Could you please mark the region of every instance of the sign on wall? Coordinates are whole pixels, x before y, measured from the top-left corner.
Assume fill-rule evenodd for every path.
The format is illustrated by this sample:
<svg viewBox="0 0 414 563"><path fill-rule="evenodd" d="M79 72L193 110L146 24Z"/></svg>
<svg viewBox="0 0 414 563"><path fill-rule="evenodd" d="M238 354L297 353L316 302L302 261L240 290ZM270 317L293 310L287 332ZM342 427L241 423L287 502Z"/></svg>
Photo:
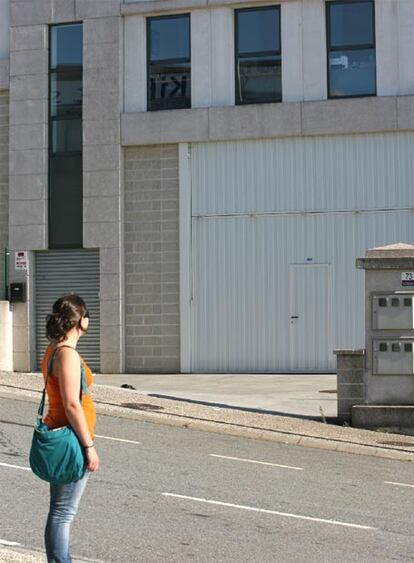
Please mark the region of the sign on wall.
<svg viewBox="0 0 414 563"><path fill-rule="evenodd" d="M402 272L401 275L401 285L404 286L414 286L414 272Z"/></svg>
<svg viewBox="0 0 414 563"><path fill-rule="evenodd" d="M15 270L27 270L28 268L28 252L26 251L16 251L15 254Z"/></svg>

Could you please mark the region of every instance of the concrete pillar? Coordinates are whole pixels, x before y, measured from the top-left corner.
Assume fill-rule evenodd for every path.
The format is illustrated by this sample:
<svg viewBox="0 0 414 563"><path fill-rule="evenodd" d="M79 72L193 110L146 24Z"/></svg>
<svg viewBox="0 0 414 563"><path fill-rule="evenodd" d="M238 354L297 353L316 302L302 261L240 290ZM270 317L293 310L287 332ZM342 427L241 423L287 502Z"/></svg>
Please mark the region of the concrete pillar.
<svg viewBox="0 0 414 563"><path fill-rule="evenodd" d="M398 95L400 89L398 59L399 42L398 15L398 2L391 2L388 0L376 0L375 7L376 37L376 54L377 76L377 94L380 96L391 96Z"/></svg>
<svg viewBox="0 0 414 563"><path fill-rule="evenodd" d="M325 2L322 0L303 0L302 5L303 29L303 79L304 101L323 100L327 98L327 60L325 10Z"/></svg>
<svg viewBox="0 0 414 563"><path fill-rule="evenodd" d="M84 19L83 116L83 231L84 248L100 248L101 362L101 373L118 373L124 370L124 302L123 232L123 207L124 203L122 165L123 154L120 144L120 121L119 117L123 103L123 75L122 70L123 42L123 28L121 16L110 16ZM88 8L89 4L85 2L84 9Z"/></svg>
<svg viewBox="0 0 414 563"><path fill-rule="evenodd" d="M366 368L364 377L365 391L365 404L370 405L412 405L414 394L414 375L410 373L379 374L375 372L373 350L374 340L382 340L386 341L405 338L412 342L414 338L414 330L409 328L380 329L375 326L373 320L373 296L382 294L400 296L407 292L410 297L414 288L403 284L401 273L414 271L414 245L400 243L368 250L364 258L358 258L356 262L357 269L365 269L365 298L366 308L365 312L366 326Z"/></svg>
<svg viewBox="0 0 414 563"><path fill-rule="evenodd" d="M48 196L47 185L48 147L47 131L48 113L48 27L44 25L15 25L20 19L20 11L12 17L10 37L11 46L10 53L10 103L9 107L10 117L9 176L10 180L9 203L9 247L14 250L29 249L43 250L47 248L47 200Z"/></svg>
<svg viewBox="0 0 414 563"><path fill-rule="evenodd" d="M9 275L10 283L17 282L24 282L26 285L26 302L12 303L13 319L13 370L23 372L30 372L36 368L36 347L35 334L36 330L35 307L34 284L34 252L28 252L28 265L27 270L15 270L15 251L12 251L10 258L10 270Z"/></svg>
<svg viewBox="0 0 414 563"><path fill-rule="evenodd" d="M282 96L284 102L299 101L303 101L304 97L303 84L303 55L302 32L303 28L302 13L302 4L301 0L296 0L292 2L282 3L281 8L281 35L282 57Z"/></svg>
<svg viewBox="0 0 414 563"><path fill-rule="evenodd" d="M147 75L146 71L147 65L146 58L147 54L146 41L146 18L143 16L130 16L125 18L124 23L124 47L125 58L124 63L125 73L124 77L125 99L125 112L143 112L147 110Z"/></svg>
<svg viewBox="0 0 414 563"><path fill-rule="evenodd" d="M233 9L225 7L211 9L211 47L212 51L211 62L211 86L212 106L231 106L235 104L235 75L234 52L234 13Z"/></svg>
<svg viewBox="0 0 414 563"><path fill-rule="evenodd" d="M210 10L195 10L191 15L191 106L195 108L211 106L211 29Z"/></svg>
<svg viewBox="0 0 414 563"><path fill-rule="evenodd" d="M399 71L400 89L399 93L401 96L414 94L414 67L413 63L414 57L414 42L413 38L414 22L414 2L411 0L400 0L398 3L399 40L399 58L398 65Z"/></svg>
<svg viewBox="0 0 414 563"><path fill-rule="evenodd" d="M0 371L13 371L13 332L12 313L10 309L10 305L8 301L0 301Z"/></svg>

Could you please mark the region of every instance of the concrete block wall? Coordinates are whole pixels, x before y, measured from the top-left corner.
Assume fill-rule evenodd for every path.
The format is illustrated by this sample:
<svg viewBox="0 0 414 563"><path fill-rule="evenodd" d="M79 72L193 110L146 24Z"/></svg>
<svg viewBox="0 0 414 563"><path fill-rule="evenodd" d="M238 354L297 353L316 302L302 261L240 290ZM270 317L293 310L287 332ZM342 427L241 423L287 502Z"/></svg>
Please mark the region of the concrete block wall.
<svg viewBox="0 0 414 563"><path fill-rule="evenodd" d="M135 148L130 148L125 151L125 228L126 368L127 372L180 372L179 281L179 214L178 145L158 145Z"/></svg>
<svg viewBox="0 0 414 563"><path fill-rule="evenodd" d="M5 265L4 258L4 250L8 245L8 205L9 195L8 191L9 186L8 179L9 157L9 99L8 92L0 92L0 300L5 299L4 269Z"/></svg>
<svg viewBox="0 0 414 563"><path fill-rule="evenodd" d="M359 405L364 404L364 380L365 358L365 350L334 350L337 357L337 377L338 419L342 422L351 423L352 406Z"/></svg>

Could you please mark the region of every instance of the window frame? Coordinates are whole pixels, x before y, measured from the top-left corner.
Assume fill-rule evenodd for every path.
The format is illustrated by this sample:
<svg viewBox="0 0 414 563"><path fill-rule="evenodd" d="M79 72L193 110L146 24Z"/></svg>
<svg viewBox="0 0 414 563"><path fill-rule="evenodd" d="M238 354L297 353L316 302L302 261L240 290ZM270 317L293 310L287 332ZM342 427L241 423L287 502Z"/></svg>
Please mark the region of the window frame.
<svg viewBox="0 0 414 563"><path fill-rule="evenodd" d="M282 73L282 47L281 26L282 24L281 19L282 13L280 4L271 4L273 5L251 6L244 8L238 8L234 10L234 61L235 83L235 105L238 106L252 105L256 104L281 103L283 100L283 84L281 79L281 87L280 99L276 100L269 100L257 102L244 102L240 101L240 94L237 73L238 60L240 56L238 52L239 33L238 14L242 12L262 11L271 9L275 9L279 14L279 51L258 51L253 53L249 53L250 56L274 56L280 58L281 75ZM247 54L245 54L245 55L247 59Z"/></svg>
<svg viewBox="0 0 414 563"><path fill-rule="evenodd" d="M175 14L169 14L158 16L150 16L146 18L146 79L147 111L168 111L182 109L191 109L192 105L192 90L191 86L192 78L192 56L191 33L191 15L190 11L185 13ZM150 68L151 64L163 64L186 63L188 62L190 69L190 101L189 106L173 108L151 108ZM181 18L187 18L189 25L189 35L188 39L189 47L189 58L184 58L162 59L152 62L151 59L151 22L166 19L179 19Z"/></svg>
<svg viewBox="0 0 414 563"><path fill-rule="evenodd" d="M376 52L375 5L375 0L327 0L325 4L326 39L326 58L327 80L327 99L349 99L356 98L373 97L377 96L377 60L375 56L375 93L361 94L353 94L341 96L334 96L330 94L330 55L332 52L339 51L365 50L372 49ZM373 44L358 44L332 47L330 43L331 30L330 7L335 5L358 4L367 3L368 1L373 5L372 16Z"/></svg>

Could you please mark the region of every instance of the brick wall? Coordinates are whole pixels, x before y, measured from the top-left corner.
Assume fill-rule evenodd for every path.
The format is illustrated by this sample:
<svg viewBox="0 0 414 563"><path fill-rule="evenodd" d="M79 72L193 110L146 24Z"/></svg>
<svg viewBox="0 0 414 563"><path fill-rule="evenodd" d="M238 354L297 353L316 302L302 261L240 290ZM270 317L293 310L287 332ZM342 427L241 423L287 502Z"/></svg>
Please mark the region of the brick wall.
<svg viewBox="0 0 414 563"><path fill-rule="evenodd" d="M9 126L9 98L7 93L0 93L0 300L4 300L4 248L8 246L8 182L9 142L8 144Z"/></svg>
<svg viewBox="0 0 414 563"><path fill-rule="evenodd" d="M125 278L126 372L178 372L180 368L179 315L179 248L178 229L179 225L178 208L179 203L178 180L178 147L174 145L161 145L126 149L125 154Z"/></svg>

